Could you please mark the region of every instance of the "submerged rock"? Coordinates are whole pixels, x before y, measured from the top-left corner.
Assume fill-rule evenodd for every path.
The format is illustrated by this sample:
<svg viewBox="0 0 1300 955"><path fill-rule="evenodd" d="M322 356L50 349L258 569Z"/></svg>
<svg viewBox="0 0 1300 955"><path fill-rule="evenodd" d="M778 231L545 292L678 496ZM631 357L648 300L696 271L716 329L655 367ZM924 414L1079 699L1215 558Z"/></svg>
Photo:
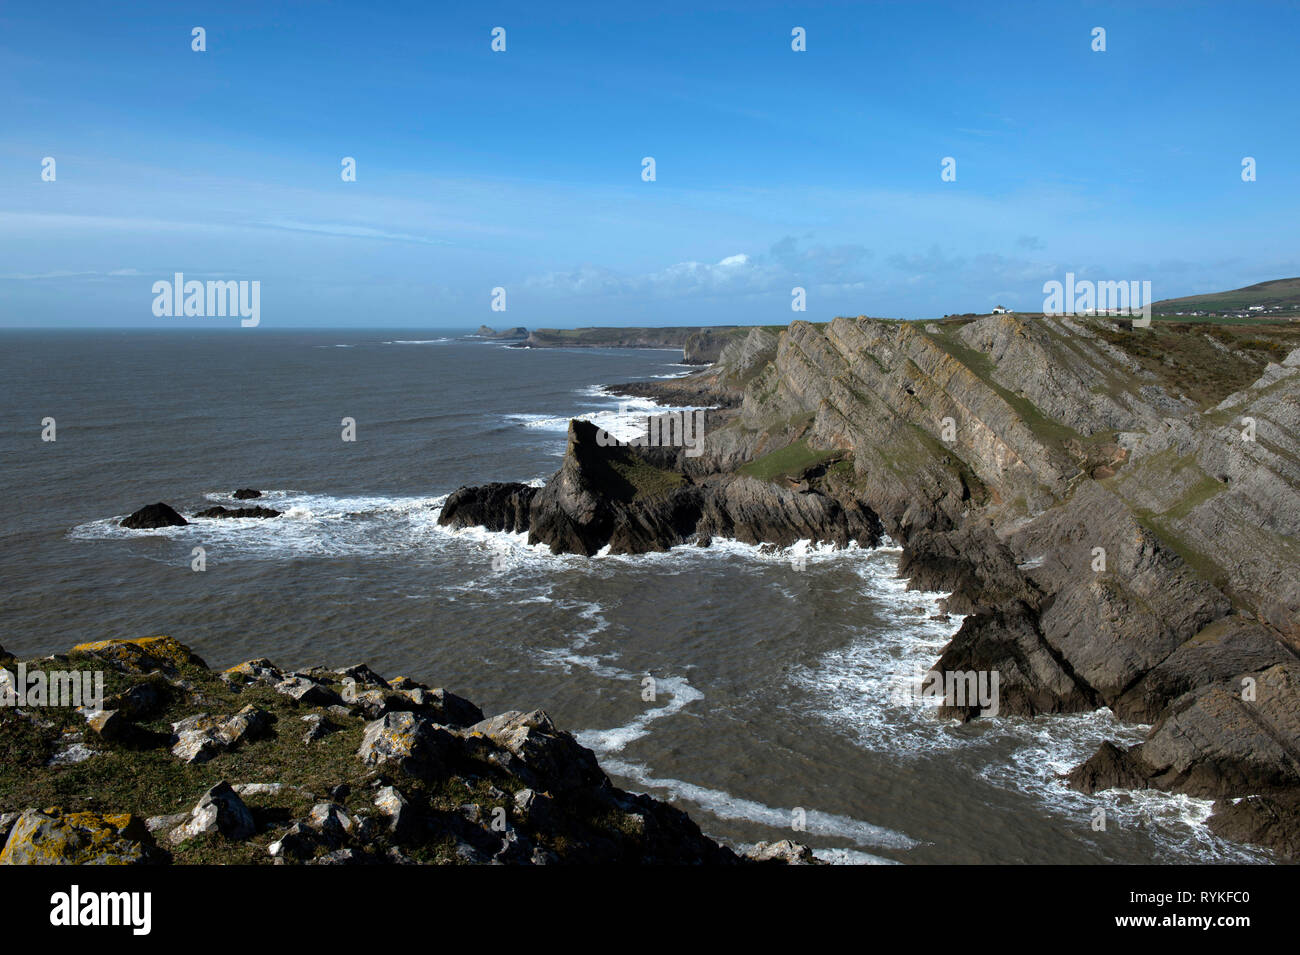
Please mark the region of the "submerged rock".
<svg viewBox="0 0 1300 955"><path fill-rule="evenodd" d="M261 506L230 509L218 505L196 512L194 516L198 518L221 518L225 519L244 518L253 518L268 519L280 516L281 512Z"/></svg>
<svg viewBox="0 0 1300 955"><path fill-rule="evenodd" d="M233 492L232 497L237 500L241 500L256 499L262 497L262 492L256 489L250 488L240 488Z"/></svg>

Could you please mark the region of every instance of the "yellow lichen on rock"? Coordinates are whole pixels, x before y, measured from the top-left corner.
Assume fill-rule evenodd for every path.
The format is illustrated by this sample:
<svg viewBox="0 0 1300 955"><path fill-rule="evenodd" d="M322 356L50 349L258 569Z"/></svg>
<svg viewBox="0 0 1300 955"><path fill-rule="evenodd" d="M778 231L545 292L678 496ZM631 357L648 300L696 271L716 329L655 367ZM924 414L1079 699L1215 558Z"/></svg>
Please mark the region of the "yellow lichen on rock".
<svg viewBox="0 0 1300 955"><path fill-rule="evenodd" d="M105 814L89 812L62 813L55 807L43 811L27 810L15 823L0 855L0 865L63 865L96 864L123 865L147 862L150 837L142 820L131 814Z"/></svg>
<svg viewBox="0 0 1300 955"><path fill-rule="evenodd" d="M203 661L186 646L173 638L165 635L125 639L112 639L81 644L73 647L72 652L93 655L126 672L144 673L154 669L175 669L187 664L204 665Z"/></svg>

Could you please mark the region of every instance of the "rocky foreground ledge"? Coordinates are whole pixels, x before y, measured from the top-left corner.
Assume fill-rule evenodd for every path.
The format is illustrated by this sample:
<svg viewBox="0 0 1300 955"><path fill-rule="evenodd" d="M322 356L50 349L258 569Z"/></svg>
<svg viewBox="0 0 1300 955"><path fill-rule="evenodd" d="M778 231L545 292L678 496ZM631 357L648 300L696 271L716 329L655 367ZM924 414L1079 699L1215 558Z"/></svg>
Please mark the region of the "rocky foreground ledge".
<svg viewBox="0 0 1300 955"><path fill-rule="evenodd" d="M760 844L743 856L707 837L686 814L661 801L614 787L591 753L541 711L507 712L488 718L469 700L406 678L384 679L363 664L341 669L283 670L261 658L216 673L189 649L169 636L79 644L69 654L26 662L26 671L104 671L103 707L6 706L0 709L0 864L289 863L321 864L790 863L813 861L809 849L787 842ZM14 658L0 650L0 665L14 671Z"/></svg>

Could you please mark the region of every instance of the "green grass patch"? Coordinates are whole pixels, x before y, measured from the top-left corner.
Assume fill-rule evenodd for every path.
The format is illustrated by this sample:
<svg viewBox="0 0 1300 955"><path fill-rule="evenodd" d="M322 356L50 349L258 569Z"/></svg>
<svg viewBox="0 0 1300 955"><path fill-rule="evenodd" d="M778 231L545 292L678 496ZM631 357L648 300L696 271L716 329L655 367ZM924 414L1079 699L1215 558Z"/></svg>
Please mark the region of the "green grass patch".
<svg viewBox="0 0 1300 955"><path fill-rule="evenodd" d="M845 452L838 450L823 450L810 447L805 440L799 439L780 449L764 455L749 462L738 469L738 473L764 481L774 481L780 478L796 478L809 469L841 457Z"/></svg>

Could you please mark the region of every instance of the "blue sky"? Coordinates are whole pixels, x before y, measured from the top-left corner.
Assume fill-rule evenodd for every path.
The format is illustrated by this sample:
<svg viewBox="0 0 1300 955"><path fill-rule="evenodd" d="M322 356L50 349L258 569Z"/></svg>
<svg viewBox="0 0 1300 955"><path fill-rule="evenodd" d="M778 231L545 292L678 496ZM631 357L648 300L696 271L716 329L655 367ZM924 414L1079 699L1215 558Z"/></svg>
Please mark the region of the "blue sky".
<svg viewBox="0 0 1300 955"><path fill-rule="evenodd" d="M163 278L260 280L261 327L775 323L861 314L915 318L1007 306L1038 310L1048 279L1150 280L1157 299L1300 274L1300 104L1295 77L1300 11L1295 3L1185 3L519 4L163 3L59 5L8 0L0 15L0 326L229 327L230 318L156 319L151 284ZM807 312L791 313L791 287L807 288ZM340 180L342 157L356 157L357 182ZM192 27L206 28L207 52L191 51ZM956 159L956 182L940 181L942 157ZM790 50L794 26L806 28L807 52ZM1241 181L1244 156L1257 159L1257 182ZM494 26L506 28L506 52L489 49ZM505 313L489 310L496 286L507 289ZM642 181L642 157L655 157L657 181ZM56 158L56 181L41 181L43 157ZM1106 52L1090 49L1095 26L1106 28Z"/></svg>

